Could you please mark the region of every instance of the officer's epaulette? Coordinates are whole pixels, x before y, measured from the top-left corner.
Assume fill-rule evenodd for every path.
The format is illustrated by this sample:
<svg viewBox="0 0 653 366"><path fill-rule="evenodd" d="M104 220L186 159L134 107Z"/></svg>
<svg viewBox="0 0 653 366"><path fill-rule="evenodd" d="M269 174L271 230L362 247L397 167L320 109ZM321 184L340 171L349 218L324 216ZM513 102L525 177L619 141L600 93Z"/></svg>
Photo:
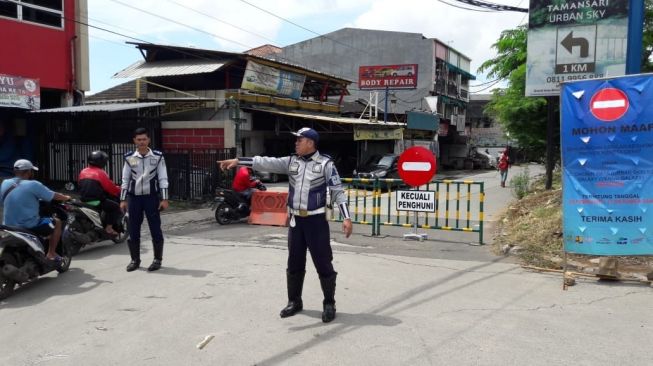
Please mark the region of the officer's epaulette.
<svg viewBox="0 0 653 366"><path fill-rule="evenodd" d="M332 160L332 159L329 155L320 153L316 160L320 163L324 163L323 162Z"/></svg>
<svg viewBox="0 0 653 366"><path fill-rule="evenodd" d="M125 158L126 158L134 154L134 151L129 151L122 156Z"/></svg>
<svg viewBox="0 0 653 366"><path fill-rule="evenodd" d="M164 154L160 151L156 150L152 150L152 151L154 155L162 156Z"/></svg>

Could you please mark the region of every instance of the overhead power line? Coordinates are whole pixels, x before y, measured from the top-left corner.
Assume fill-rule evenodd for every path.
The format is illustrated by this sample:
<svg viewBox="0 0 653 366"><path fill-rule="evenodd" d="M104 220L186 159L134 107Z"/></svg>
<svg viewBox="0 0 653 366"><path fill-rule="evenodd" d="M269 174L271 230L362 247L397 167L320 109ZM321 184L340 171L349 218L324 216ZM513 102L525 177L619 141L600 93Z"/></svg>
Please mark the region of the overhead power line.
<svg viewBox="0 0 653 366"><path fill-rule="evenodd" d="M528 8L523 8L512 6L477 0L453 0L458 2L482 8L489 9L496 11L512 11L517 12L528 13Z"/></svg>
<svg viewBox="0 0 653 366"><path fill-rule="evenodd" d="M487 10L477 9L466 7L461 6L453 4L450 3L443 0L437 0L440 2L447 5L457 8L461 9L466 10L481 12L495 12L495 10Z"/></svg>

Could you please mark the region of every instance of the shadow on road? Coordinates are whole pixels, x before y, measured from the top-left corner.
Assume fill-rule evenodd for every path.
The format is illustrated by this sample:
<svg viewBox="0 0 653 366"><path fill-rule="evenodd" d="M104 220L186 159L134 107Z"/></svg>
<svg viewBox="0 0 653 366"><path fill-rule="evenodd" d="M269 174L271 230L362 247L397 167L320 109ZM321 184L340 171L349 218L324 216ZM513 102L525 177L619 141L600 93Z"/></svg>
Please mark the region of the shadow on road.
<svg viewBox="0 0 653 366"><path fill-rule="evenodd" d="M32 306L40 303L52 297L74 295L89 291L103 284L113 282L101 280L79 268L71 268L66 273L59 274L55 277L49 276L39 278L32 282L17 288L15 292L12 296L0 303L0 309L5 308L16 308Z"/></svg>

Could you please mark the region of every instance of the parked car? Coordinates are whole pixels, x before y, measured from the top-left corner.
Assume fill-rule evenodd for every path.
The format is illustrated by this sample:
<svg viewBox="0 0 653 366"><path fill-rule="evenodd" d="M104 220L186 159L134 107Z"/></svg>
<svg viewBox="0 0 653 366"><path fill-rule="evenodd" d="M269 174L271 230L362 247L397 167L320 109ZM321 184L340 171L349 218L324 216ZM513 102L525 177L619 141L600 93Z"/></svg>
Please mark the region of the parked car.
<svg viewBox="0 0 653 366"><path fill-rule="evenodd" d="M366 160L367 161L353 171L353 176L356 178L398 178L397 161L398 163L399 156L395 154L385 154L381 155L373 155Z"/></svg>

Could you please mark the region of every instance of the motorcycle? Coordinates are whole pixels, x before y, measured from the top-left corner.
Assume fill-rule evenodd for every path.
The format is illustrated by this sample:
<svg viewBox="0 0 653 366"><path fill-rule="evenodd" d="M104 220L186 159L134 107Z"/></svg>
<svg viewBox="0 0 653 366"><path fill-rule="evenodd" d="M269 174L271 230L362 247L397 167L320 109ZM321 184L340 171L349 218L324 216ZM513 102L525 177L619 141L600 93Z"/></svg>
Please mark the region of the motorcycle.
<svg viewBox="0 0 653 366"><path fill-rule="evenodd" d="M215 220L221 225L226 225L232 222L248 217L250 213L250 205L242 195L231 189L223 188L217 188L212 209L215 210ZM268 189L261 183L259 181L255 188L261 191L264 191Z"/></svg>
<svg viewBox="0 0 653 366"><path fill-rule="evenodd" d="M72 255L69 247L61 240L56 251L62 258L61 264L57 265L54 261L47 259L46 254L49 243L48 239L41 237L26 229L0 225L0 301L12 295L17 285L22 286L33 281L39 277L55 270L60 273L66 272L69 268ZM54 216L65 222L67 216L65 203L52 203L50 207Z"/></svg>
<svg viewBox="0 0 653 366"><path fill-rule="evenodd" d="M114 226L114 230L120 233L116 236L112 236L107 233L104 228L105 214L100 208L94 205L75 200L70 200L67 205L68 213L68 218L62 234L62 239L71 249L71 255L74 256L85 246L107 240L110 240L117 244L125 242L129 236L128 228L129 220L127 215L122 215L118 224Z"/></svg>

